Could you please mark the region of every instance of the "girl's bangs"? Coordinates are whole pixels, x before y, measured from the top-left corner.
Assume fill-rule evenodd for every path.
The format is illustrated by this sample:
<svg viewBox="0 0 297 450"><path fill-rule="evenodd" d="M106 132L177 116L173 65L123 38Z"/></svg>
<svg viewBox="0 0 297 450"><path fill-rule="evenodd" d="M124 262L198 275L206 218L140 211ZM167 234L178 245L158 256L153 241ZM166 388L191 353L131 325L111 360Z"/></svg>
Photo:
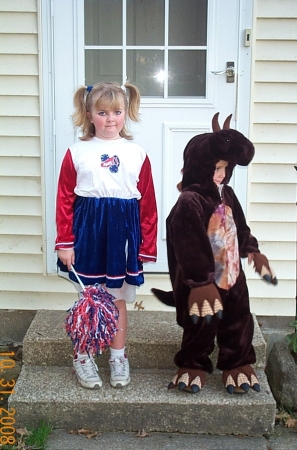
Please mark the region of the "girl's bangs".
<svg viewBox="0 0 297 450"><path fill-rule="evenodd" d="M101 93L94 103L94 109L98 110L103 109L107 109L116 110L122 108L123 104L125 109L126 109L125 101L125 97L120 92L106 91L102 93Z"/></svg>

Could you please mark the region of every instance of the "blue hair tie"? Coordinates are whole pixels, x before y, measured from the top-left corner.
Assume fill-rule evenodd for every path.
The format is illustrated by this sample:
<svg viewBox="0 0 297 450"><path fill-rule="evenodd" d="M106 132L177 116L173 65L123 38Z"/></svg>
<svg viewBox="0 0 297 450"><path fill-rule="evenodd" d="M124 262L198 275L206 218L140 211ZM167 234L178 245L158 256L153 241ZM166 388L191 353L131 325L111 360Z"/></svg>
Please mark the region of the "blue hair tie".
<svg viewBox="0 0 297 450"><path fill-rule="evenodd" d="M85 89L90 93L92 91L93 87L94 86L90 85Z"/></svg>

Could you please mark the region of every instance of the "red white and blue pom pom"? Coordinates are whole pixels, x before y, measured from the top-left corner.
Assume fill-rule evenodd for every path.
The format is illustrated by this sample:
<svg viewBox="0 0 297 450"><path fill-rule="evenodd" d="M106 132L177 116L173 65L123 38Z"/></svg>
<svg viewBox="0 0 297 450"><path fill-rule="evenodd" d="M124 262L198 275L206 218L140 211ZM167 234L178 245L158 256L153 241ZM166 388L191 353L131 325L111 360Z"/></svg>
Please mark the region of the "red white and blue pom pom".
<svg viewBox="0 0 297 450"><path fill-rule="evenodd" d="M110 346L118 330L118 323L119 311L113 301L115 297L110 294L99 284L84 288L81 298L75 303L69 311L69 315L66 318L65 324L67 333L70 337L74 346L74 354L87 352L89 355L94 356L102 353L106 348Z"/></svg>

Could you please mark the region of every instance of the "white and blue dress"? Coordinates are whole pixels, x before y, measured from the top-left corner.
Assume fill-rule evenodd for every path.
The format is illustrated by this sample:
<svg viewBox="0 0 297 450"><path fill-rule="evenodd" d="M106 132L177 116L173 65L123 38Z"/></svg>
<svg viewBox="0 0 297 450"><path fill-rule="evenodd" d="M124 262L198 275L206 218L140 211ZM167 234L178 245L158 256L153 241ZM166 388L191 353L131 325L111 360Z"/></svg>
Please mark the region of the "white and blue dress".
<svg viewBox="0 0 297 450"><path fill-rule="evenodd" d="M77 142L68 149L62 162L58 184L56 212L57 235L55 249L75 249L75 269L85 285L100 283L111 289L120 289L124 282L133 286L139 286L144 282L142 262L155 262L157 254L156 248L157 232L157 209L150 161L144 149L139 145L123 138L115 140L104 140L94 137L89 140ZM67 268L58 258L58 266L61 271L68 272ZM77 281L73 273L69 272L70 281Z"/></svg>

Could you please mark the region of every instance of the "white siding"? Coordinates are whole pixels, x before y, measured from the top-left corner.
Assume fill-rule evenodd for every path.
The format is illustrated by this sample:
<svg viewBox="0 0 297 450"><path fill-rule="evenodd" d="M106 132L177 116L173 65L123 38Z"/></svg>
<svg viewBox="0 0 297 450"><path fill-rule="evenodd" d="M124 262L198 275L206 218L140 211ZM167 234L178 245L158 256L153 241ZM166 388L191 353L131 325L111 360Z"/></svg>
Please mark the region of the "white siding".
<svg viewBox="0 0 297 450"><path fill-rule="evenodd" d="M255 0L253 39L253 63L251 117L251 140L255 143L256 154L249 171L249 201L248 218L252 231L258 238L261 251L267 256L279 279L279 285L275 287L265 285L254 273L250 267L246 269L251 299L252 308L257 314L270 315L295 315L296 275L296 185L297 173L294 168L297 163L297 36L297 2L293 0Z"/></svg>
<svg viewBox="0 0 297 450"><path fill-rule="evenodd" d="M67 309L76 298L72 286L55 276L44 276L45 227L43 217L45 197L43 190L43 153L40 122L40 84L42 89L40 74L38 23L38 0L0 0L0 287L0 308L31 309L47 308L54 309ZM261 249L269 258L278 276L279 287L271 287L262 282L250 267L246 268L253 312L262 315L295 315L296 277L296 180L297 174L293 167L297 162L297 0L254 0L254 19L252 48L253 52L251 112L251 128L250 136L256 146L256 156L249 170L249 206L247 216L253 232L260 242ZM152 298L150 288L154 286L168 290L170 286L167 275L151 275L146 276L146 283L138 292L138 301L145 300L147 306ZM154 309L162 308L161 304L156 301L152 303Z"/></svg>
<svg viewBox="0 0 297 450"><path fill-rule="evenodd" d="M54 277L43 276L44 265L43 242L44 237L42 177L42 152L40 143L39 70L38 37L38 21L37 0L0 0L0 225L0 308L30 309L47 308L65 308L65 304L61 306L61 300L70 306L75 296L70 285Z"/></svg>

